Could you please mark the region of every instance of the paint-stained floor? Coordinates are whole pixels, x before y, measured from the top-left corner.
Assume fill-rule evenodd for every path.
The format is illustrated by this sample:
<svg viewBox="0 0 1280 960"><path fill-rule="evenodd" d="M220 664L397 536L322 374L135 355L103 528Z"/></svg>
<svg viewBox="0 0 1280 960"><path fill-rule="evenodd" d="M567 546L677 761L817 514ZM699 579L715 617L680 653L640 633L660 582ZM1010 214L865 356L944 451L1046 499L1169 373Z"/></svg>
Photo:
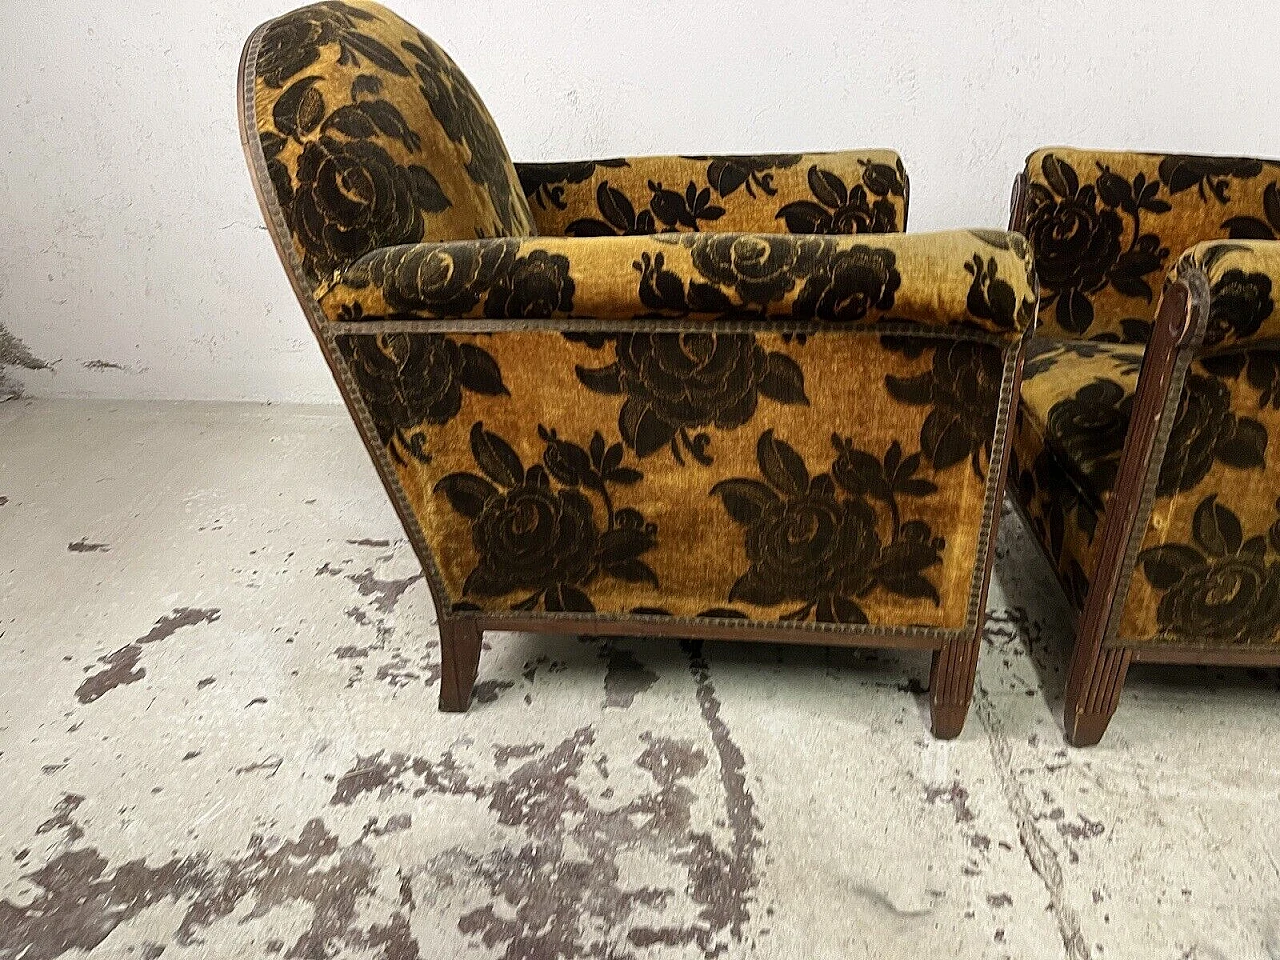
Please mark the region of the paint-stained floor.
<svg viewBox="0 0 1280 960"><path fill-rule="evenodd" d="M471 713L446 716L434 709L439 667L434 610L409 548L343 409L12 401L0 405L0 943L0 958L102 957L657 958L1061 957L1280 960L1280 689L1275 671L1135 668L1108 738L1091 751L1065 749L1059 720L1067 645L1065 604L1016 518L1005 520L974 709L959 741L935 743L926 732L927 654L489 634Z"/></svg>

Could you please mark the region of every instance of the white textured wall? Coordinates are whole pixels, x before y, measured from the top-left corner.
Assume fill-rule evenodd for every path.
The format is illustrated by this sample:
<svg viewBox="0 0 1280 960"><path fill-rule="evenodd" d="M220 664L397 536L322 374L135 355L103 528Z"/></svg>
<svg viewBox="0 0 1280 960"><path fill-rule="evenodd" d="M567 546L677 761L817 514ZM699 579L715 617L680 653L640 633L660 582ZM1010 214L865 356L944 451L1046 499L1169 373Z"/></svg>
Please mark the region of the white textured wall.
<svg viewBox="0 0 1280 960"><path fill-rule="evenodd" d="M898 0L894 2L693 0L391 0L392 5L448 49L484 95L517 160L626 154L740 152L891 146L903 153L912 181L911 229L1004 225L1010 181L1026 153L1044 142L1280 156L1275 94L1280 88L1280 4L1257 1L1217 13L1213 4L1120 0ZM241 44L253 25L294 5L287 0L38 0L0 0L0 325L50 369L7 371L29 394L314 400L337 398L261 223L236 133L234 79Z"/></svg>

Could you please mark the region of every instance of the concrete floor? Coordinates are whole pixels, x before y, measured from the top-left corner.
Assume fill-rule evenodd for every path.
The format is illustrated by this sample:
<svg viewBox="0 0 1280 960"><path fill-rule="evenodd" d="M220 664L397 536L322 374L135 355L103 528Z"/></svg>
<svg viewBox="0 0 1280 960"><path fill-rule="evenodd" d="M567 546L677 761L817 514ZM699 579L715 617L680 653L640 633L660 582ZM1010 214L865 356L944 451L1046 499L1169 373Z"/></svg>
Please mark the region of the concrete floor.
<svg viewBox="0 0 1280 960"><path fill-rule="evenodd" d="M0 778L0 958L97 957L625 958L770 957L1262 958L1280 960L1280 685L1274 672L1136 668L1104 744L1087 752L1064 748L1059 716L1067 646L1065 605L1016 519L1005 522L974 709L959 741L938 744L926 732L927 655L722 644L691 651L675 643L492 635L480 669L479 699L467 716L436 713L437 647L432 604L395 518L342 408L94 404L10 401L0 413Z"/></svg>

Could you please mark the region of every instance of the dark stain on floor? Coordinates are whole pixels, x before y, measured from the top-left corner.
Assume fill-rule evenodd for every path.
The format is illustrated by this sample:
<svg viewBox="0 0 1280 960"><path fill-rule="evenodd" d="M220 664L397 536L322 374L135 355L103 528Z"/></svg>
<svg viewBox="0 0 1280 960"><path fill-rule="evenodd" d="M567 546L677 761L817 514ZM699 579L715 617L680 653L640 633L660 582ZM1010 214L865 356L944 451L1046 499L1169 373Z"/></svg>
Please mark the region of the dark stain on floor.
<svg viewBox="0 0 1280 960"><path fill-rule="evenodd" d="M71 815L82 805L86 798L79 794L65 794L55 806L53 816L42 823L36 830L37 835L45 834L55 830L67 830L66 838L70 842L74 842L83 837L84 831L71 819Z"/></svg>
<svg viewBox="0 0 1280 960"><path fill-rule="evenodd" d="M953 808L956 824L971 822L976 818L967 804L969 793L957 780L950 785L942 787L926 786L925 791L925 801L931 804L945 803Z"/></svg>
<svg viewBox="0 0 1280 960"><path fill-rule="evenodd" d="M741 940L743 927L750 918L750 906L758 883L755 856L762 845L762 825L755 812L754 801L746 785L744 757L720 715L721 707L700 642L690 642L687 646L690 656L690 668L697 685L697 699L720 762L720 773L732 842L728 851L717 851L707 835L696 837L698 853L691 861L697 869L692 895L703 907L700 915L712 930L728 927L735 940ZM705 951L710 948L706 942L700 942Z"/></svg>
<svg viewBox="0 0 1280 960"><path fill-rule="evenodd" d="M160 618L149 632L135 641L99 659L98 663L106 667L88 678L77 688L76 695L81 704L87 704L95 701L117 687L137 682L146 675L146 670L139 665L143 650L143 646L165 640L181 629L201 624L213 623L220 618L219 609L176 608L170 615Z"/></svg>
<svg viewBox="0 0 1280 960"><path fill-rule="evenodd" d="M309 924L283 955L293 958L330 957L353 953L388 960L415 960L422 955L410 929L412 901L396 903L380 886L374 853L363 838L343 847L319 818L307 822L296 840L269 839L259 833L251 836L246 853L234 859L214 860L204 853L174 859L154 867L141 858L114 866L94 847L73 847L84 834L69 818L74 806L58 814L69 847L42 867L23 876L36 890L24 904L0 900L0 956L36 960L51 960L71 950L93 951L121 924L161 901L188 904L172 940L180 948L203 944L201 932L239 911L259 918L278 908L310 907ZM362 926L357 915L367 903L373 903L379 919Z"/></svg>
<svg viewBox="0 0 1280 960"><path fill-rule="evenodd" d="M391 613L407 589L424 578L423 574L419 573L400 579L384 580L377 577L371 567L360 573L351 574L333 566L328 562L316 570L316 575L343 576L356 585L360 594L370 599L374 607L383 614Z"/></svg>
<svg viewBox="0 0 1280 960"><path fill-rule="evenodd" d="M654 945L694 947L708 957L728 955L744 946L758 879L756 862L762 827L746 780L745 761L723 718L708 664L697 649L690 648L696 699L717 761L723 812L715 830L694 828L694 805L708 801L689 785L710 763L707 752L690 742L643 732L643 749L633 762L653 783L626 801L611 801L610 769L620 761L603 754L592 726L584 726L554 745L512 743L494 747L495 773L476 772L447 750L436 759L384 751L362 757L337 779L330 804L343 807L406 795L416 801L431 795L471 799L484 803L502 829L494 835L507 841L487 852L456 846L434 857L418 876L458 900L457 929L506 960L540 957L639 959ZM671 865L654 873L665 878L674 866L684 874L683 883L633 884L628 879L635 856L650 856Z"/></svg>
<svg viewBox="0 0 1280 960"><path fill-rule="evenodd" d="M105 543L100 543L90 542L84 537L79 541L68 544L68 551L78 553L109 552L109 545Z"/></svg>
<svg viewBox="0 0 1280 960"><path fill-rule="evenodd" d="M601 656L607 659L604 707L609 708L631 708L636 696L650 689L659 679L658 674L649 669L639 662L630 650L607 645L601 652Z"/></svg>

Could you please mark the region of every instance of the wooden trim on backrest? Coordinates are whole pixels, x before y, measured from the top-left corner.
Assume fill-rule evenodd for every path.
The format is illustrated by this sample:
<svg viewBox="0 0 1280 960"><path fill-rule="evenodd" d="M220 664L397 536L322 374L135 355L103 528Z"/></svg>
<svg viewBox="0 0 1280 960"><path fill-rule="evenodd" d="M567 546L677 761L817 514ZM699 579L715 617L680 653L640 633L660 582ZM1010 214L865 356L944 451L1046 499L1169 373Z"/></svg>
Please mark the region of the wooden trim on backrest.
<svg viewBox="0 0 1280 960"><path fill-rule="evenodd" d="M1024 234L1027 216L1027 200L1026 200L1028 180L1027 173L1023 171L1018 173L1014 180L1011 193L1010 207L1009 230Z"/></svg>

